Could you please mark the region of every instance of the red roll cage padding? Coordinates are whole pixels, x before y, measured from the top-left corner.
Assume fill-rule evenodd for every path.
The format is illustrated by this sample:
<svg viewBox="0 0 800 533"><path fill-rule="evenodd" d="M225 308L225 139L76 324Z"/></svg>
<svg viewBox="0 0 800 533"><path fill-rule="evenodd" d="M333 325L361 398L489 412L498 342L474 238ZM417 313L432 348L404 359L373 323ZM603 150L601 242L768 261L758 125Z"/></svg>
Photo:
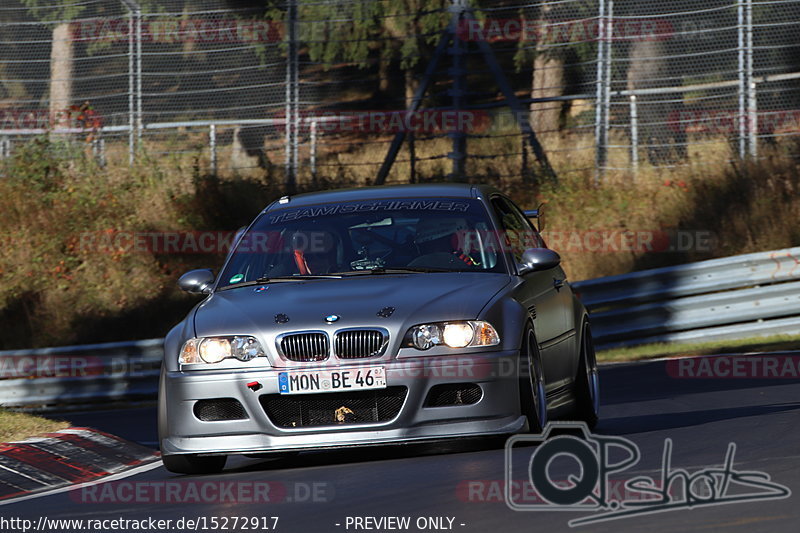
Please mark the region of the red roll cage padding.
<svg viewBox="0 0 800 533"><path fill-rule="evenodd" d="M294 259L299 271L300 275L307 275L311 274L310 270L305 259L304 254L301 250L294 250Z"/></svg>

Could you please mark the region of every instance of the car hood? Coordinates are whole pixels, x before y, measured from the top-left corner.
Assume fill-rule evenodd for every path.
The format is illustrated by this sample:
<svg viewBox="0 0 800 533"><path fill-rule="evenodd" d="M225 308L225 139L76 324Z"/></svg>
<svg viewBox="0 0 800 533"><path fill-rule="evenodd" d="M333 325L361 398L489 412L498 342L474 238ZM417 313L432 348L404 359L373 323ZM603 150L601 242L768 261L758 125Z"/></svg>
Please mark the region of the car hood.
<svg viewBox="0 0 800 533"><path fill-rule="evenodd" d="M395 334L411 325L432 321L475 319L492 297L510 283L511 277L505 274L481 273L422 273L395 275L366 275L334 279L277 282L216 292L197 308L194 319L195 331L198 337L206 336L262 333L267 336L286 331L315 330L330 330L351 327L383 327ZM378 316L383 308L395 308L390 317ZM333 324L327 324L326 319L330 314L341 317ZM289 322L279 323L276 315L285 315Z"/></svg>

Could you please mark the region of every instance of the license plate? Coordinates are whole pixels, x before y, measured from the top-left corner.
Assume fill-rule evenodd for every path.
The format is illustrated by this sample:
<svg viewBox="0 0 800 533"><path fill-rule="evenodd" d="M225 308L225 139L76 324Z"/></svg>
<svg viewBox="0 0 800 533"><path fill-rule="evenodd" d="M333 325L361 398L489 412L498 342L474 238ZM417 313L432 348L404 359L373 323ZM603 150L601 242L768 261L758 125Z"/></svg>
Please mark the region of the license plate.
<svg viewBox="0 0 800 533"><path fill-rule="evenodd" d="M279 393L284 394L300 394L334 392L353 390L383 389L387 387L384 367L367 367L358 369L336 370L302 371L279 372Z"/></svg>

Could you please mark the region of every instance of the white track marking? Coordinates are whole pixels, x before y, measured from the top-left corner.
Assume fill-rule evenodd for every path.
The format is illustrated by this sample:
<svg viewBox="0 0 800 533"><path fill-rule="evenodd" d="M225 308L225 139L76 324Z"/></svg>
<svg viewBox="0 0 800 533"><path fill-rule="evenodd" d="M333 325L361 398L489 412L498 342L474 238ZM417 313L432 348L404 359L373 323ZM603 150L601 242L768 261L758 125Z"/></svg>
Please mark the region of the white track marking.
<svg viewBox="0 0 800 533"><path fill-rule="evenodd" d="M149 471L163 466L160 458L150 463L138 466L126 471L111 475L95 480L78 484L70 485L14 498L0 501L0 506L11 504L19 502L53 495L65 492L121 479Z"/></svg>

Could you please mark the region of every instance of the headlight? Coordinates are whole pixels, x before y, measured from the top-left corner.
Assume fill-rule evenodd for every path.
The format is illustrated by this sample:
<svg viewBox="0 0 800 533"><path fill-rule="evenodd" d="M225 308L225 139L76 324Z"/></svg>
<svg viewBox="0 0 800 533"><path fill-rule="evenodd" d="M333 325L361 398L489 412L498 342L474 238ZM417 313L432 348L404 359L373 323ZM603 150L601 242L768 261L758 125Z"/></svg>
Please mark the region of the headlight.
<svg viewBox="0 0 800 533"><path fill-rule="evenodd" d="M455 348L460 348L468 346L472 341L474 337L473 327L468 323L453 323L444 325L443 338L444 343L449 346Z"/></svg>
<svg viewBox="0 0 800 533"><path fill-rule="evenodd" d="M426 350L433 346L441 343L441 331L438 325L420 325L412 329L412 342L415 347L421 350Z"/></svg>
<svg viewBox="0 0 800 533"><path fill-rule="evenodd" d="M446 322L418 325L411 328L404 339L403 346L416 348L423 351L437 345L444 345L454 348L460 348L482 346L492 346L500 343L499 335L493 326L487 322L481 321L459 321L457 322Z"/></svg>
<svg viewBox="0 0 800 533"><path fill-rule="evenodd" d="M183 346L179 358L179 364L214 364L228 358L235 358L242 361L248 361L256 357L264 356L265 353L258 340L249 336L234 336L230 337L217 337L193 339L188 340Z"/></svg>
<svg viewBox="0 0 800 533"><path fill-rule="evenodd" d="M201 359L205 362L210 364L217 363L231 356L231 345L229 340L224 338L210 338L202 340L199 346L199 354Z"/></svg>

